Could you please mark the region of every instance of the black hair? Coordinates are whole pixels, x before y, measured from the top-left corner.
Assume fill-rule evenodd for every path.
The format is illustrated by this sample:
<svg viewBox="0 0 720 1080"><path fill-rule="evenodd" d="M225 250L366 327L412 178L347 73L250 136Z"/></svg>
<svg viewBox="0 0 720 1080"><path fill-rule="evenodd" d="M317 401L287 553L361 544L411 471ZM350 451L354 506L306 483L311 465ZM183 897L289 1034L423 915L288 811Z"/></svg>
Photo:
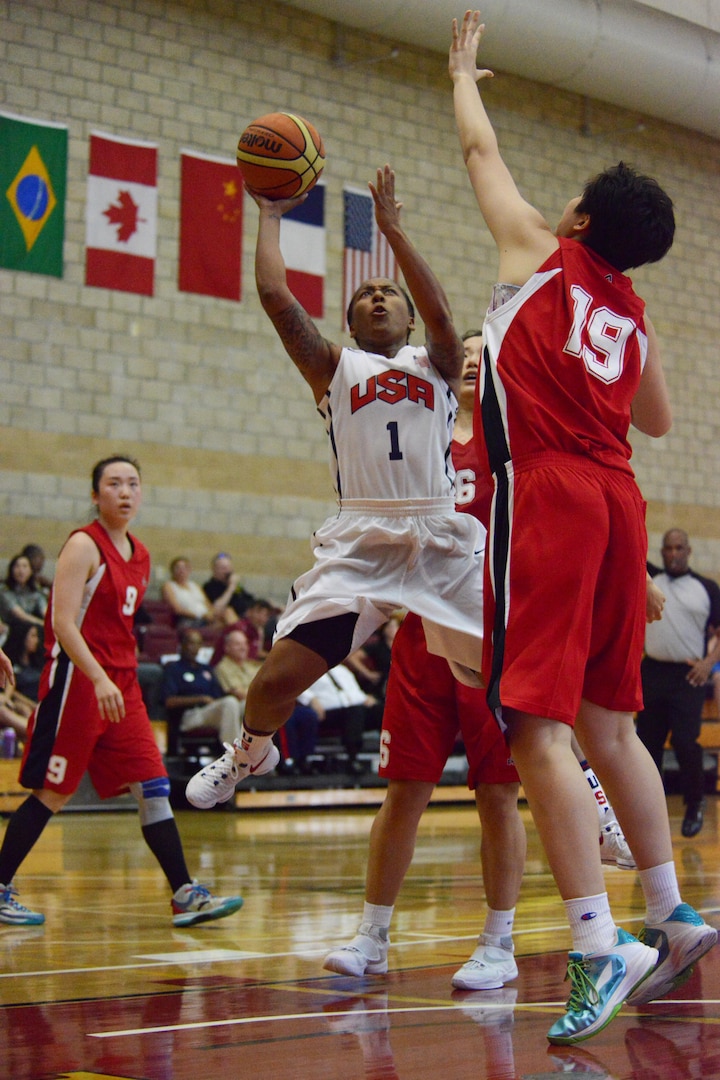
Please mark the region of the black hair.
<svg viewBox="0 0 720 1080"><path fill-rule="evenodd" d="M91 477L92 491L97 495L99 491L99 487L104 471L109 465L120 462L129 464L134 467L140 477L140 467L138 462L134 459L126 455L120 454L115 454L103 459L95 464L91 473Z"/></svg>
<svg viewBox="0 0 720 1080"><path fill-rule="evenodd" d="M575 209L577 213L588 213L590 221L583 241L620 272L661 260L673 244L675 225L672 201L654 178L639 173L622 161L589 180Z"/></svg>
<svg viewBox="0 0 720 1080"><path fill-rule="evenodd" d="M475 337L482 337L484 332L480 329L472 329L465 332L462 336L461 340L464 342L469 339Z"/></svg>

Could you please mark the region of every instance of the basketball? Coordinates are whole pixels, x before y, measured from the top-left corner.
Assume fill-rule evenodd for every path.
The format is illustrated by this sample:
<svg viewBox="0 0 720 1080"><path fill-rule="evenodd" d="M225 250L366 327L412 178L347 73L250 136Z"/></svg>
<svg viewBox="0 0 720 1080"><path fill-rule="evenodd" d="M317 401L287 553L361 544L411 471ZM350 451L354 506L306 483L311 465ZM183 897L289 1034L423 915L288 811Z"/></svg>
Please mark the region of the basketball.
<svg viewBox="0 0 720 1080"><path fill-rule="evenodd" d="M237 163L248 188L270 199L295 198L310 190L321 175L325 162L325 153L323 140L314 126L299 116L283 112L264 115L246 127L239 140L237 151Z"/></svg>

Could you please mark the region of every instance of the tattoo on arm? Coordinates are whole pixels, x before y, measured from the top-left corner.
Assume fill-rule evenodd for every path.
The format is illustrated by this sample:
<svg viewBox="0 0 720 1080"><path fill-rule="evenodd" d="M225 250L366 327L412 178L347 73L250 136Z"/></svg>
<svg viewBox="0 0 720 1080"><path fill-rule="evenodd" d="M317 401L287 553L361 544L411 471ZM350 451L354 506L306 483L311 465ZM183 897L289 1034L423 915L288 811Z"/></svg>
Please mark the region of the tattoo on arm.
<svg viewBox="0 0 720 1080"><path fill-rule="evenodd" d="M278 334L287 352L301 373L307 378L308 374L317 372L319 368L327 363L329 356L329 342L321 335L313 321L299 303L295 303L271 317Z"/></svg>

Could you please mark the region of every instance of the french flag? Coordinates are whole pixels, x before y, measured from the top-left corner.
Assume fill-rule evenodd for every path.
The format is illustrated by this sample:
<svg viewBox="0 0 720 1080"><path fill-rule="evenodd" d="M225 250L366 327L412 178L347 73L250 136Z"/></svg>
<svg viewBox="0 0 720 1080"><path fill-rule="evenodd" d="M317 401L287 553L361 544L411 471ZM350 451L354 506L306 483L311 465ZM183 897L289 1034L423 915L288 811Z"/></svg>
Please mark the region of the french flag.
<svg viewBox="0 0 720 1080"><path fill-rule="evenodd" d="M86 285L153 296L154 291L154 273L156 254L157 214L157 145L135 140L122 140L110 135L91 133L86 216Z"/></svg>
<svg viewBox="0 0 720 1080"><path fill-rule="evenodd" d="M292 293L310 316L321 318L324 314L324 283L326 272L326 246L324 209L325 201L325 185L319 181L310 191L306 200L283 216L281 220L280 237L280 246L287 270L287 283Z"/></svg>

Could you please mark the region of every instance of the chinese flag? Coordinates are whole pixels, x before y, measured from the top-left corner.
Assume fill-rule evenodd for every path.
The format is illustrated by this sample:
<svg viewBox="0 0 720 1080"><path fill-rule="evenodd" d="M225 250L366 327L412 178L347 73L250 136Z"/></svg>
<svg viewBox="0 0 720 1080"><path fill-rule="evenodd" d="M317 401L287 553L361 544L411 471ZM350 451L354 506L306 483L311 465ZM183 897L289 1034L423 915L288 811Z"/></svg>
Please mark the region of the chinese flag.
<svg viewBox="0 0 720 1080"><path fill-rule="evenodd" d="M180 241L178 287L182 291L238 301L241 296L241 251L243 195L241 175L234 161L185 151L181 151L181 166Z"/></svg>
<svg viewBox="0 0 720 1080"><path fill-rule="evenodd" d="M153 144L95 133L90 135L90 152L86 217L86 285L153 296L157 222L157 147Z"/></svg>

